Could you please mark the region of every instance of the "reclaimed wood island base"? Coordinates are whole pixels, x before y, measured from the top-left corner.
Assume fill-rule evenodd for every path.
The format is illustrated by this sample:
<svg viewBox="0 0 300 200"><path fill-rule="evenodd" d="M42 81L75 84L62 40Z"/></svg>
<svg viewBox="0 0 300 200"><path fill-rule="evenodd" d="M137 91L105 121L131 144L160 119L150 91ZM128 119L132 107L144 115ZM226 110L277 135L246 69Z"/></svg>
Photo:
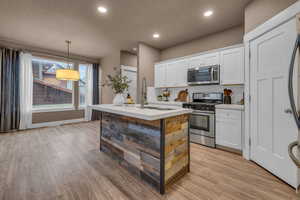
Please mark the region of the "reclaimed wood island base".
<svg viewBox="0 0 300 200"><path fill-rule="evenodd" d="M156 120L147 120L101 111L100 150L119 162L119 164L148 184L149 184L162 194L164 194L166 189L173 183L189 172L190 155L188 126L189 118L188 113Z"/></svg>

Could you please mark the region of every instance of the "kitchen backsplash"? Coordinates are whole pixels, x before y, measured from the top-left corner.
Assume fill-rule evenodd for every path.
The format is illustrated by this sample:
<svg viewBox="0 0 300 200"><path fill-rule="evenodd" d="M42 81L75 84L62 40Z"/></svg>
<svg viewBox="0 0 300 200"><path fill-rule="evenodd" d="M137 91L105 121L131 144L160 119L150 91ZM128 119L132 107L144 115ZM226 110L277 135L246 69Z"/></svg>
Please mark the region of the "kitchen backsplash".
<svg viewBox="0 0 300 200"><path fill-rule="evenodd" d="M173 101L177 98L177 94L182 90L188 89L190 96L192 93L201 92L219 92L223 93L223 91L225 88L233 90L232 91L232 103L235 104L237 103L243 98L244 86L231 86L211 85L203 85L201 86L191 86L184 88L169 88L170 93L169 101ZM156 99L156 96L160 94L161 94L164 89L152 89L153 92L149 95L151 95L150 99ZM152 96L155 94L155 97Z"/></svg>

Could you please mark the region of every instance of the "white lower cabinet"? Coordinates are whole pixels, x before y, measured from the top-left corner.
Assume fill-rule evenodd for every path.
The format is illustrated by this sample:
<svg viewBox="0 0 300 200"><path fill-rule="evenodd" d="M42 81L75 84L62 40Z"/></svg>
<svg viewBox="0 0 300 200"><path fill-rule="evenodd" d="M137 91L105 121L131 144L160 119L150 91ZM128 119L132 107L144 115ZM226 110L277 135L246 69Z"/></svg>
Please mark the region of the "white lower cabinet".
<svg viewBox="0 0 300 200"><path fill-rule="evenodd" d="M243 128L242 130L243 124L242 125L243 114L243 110L216 109L216 144L225 147L227 147L238 150L242 151L242 136Z"/></svg>

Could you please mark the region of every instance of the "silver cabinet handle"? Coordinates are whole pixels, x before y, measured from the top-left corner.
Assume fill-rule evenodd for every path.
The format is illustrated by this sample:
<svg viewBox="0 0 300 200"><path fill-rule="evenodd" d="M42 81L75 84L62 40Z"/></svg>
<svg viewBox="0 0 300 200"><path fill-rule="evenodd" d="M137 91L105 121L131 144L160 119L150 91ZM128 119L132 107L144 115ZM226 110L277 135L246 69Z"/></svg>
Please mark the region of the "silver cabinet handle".
<svg viewBox="0 0 300 200"><path fill-rule="evenodd" d="M293 148L297 146L298 145L298 141L296 141L292 143L288 146L288 153L293 162L295 163L298 168L300 168L300 162L298 158L293 154Z"/></svg>
<svg viewBox="0 0 300 200"><path fill-rule="evenodd" d="M292 114L293 113L291 109L285 109L285 111L284 112L288 114Z"/></svg>

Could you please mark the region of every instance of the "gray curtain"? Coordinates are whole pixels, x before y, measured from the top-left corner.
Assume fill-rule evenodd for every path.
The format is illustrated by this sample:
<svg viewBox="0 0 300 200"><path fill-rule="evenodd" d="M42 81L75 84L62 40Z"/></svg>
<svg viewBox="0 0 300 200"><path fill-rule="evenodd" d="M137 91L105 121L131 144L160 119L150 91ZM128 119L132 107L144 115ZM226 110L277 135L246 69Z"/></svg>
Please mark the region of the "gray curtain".
<svg viewBox="0 0 300 200"><path fill-rule="evenodd" d="M99 64L93 64L93 102L92 100L93 105L99 104L99 96L100 98L99 91ZM92 116L91 120L94 121L94 120L98 120L100 119L100 115L98 111L93 110L92 112Z"/></svg>
<svg viewBox="0 0 300 200"><path fill-rule="evenodd" d="M4 48L0 48L0 132L8 132L13 130L17 130L19 128L20 118L20 111L19 84L20 68L19 70L20 63L19 56L20 52L15 50Z"/></svg>

